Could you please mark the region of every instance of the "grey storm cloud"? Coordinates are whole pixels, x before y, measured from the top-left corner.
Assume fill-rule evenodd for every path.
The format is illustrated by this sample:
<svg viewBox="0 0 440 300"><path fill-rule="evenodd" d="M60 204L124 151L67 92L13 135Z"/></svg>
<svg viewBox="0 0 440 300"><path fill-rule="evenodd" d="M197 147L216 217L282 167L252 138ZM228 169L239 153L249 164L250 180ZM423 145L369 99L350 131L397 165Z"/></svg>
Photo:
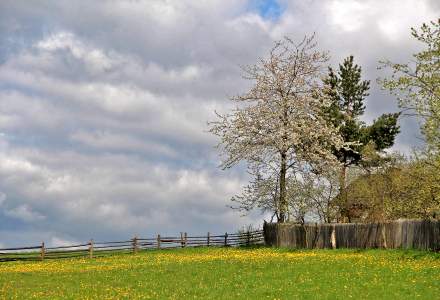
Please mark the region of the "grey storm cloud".
<svg viewBox="0 0 440 300"><path fill-rule="evenodd" d="M217 168L220 162L215 149L216 139L207 132L207 121L214 119L214 110L225 111L231 107L227 97L244 91L250 85L241 76L240 66L254 62L266 53L274 41L285 35L300 39L306 34L316 32L320 49L329 50L334 66L350 53L363 66L366 78L372 81L371 95L368 101L365 121L369 122L384 112L397 110L395 100L377 86L376 78L387 74L377 70L379 60L407 61L419 46L410 37L409 28L438 17L440 9L436 1L352 1L344 0L310 1L279 1L282 12L279 16L267 18L252 6L252 1L155 1L27 1L8 0L0 2L0 244L31 243L45 240L53 244L85 240L91 237L98 239L124 238L136 234L147 235L185 231L197 233L206 231L219 232L235 230L244 225L261 223L263 217L257 213L244 217L228 208L230 197L239 192L248 179L242 165L232 170L222 171ZM394 149L407 152L417 144L418 125L415 120L402 120L402 131Z"/></svg>

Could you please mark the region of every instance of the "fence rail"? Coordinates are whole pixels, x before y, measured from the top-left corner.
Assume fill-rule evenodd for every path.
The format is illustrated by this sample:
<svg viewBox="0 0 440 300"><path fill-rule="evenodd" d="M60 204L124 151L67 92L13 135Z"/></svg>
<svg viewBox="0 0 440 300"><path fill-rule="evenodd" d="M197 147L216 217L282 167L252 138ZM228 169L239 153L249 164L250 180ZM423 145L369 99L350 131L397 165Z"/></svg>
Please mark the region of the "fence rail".
<svg viewBox="0 0 440 300"><path fill-rule="evenodd" d="M168 236L162 237L160 234L153 238L140 238L136 236L129 240L124 241L102 242L96 242L92 239L87 243L63 246L46 247L44 242L37 246L17 247L0 249L0 262L13 261L18 261L55 259L81 257L99 257L116 253L135 253L142 251L157 249L172 249L190 247L234 247L256 245L260 245L264 244L263 230L245 232L219 235L212 235L208 232L206 236L188 236L187 233L182 233L177 237Z"/></svg>

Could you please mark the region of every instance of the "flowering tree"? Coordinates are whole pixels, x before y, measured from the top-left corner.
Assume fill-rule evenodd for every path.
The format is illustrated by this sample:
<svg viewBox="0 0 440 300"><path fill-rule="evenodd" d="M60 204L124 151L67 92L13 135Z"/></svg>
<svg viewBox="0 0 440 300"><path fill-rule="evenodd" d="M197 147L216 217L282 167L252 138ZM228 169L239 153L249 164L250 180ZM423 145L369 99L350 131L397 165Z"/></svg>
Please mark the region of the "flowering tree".
<svg viewBox="0 0 440 300"><path fill-rule="evenodd" d="M422 133L424 134L429 149L439 156L440 153L440 19L427 24L423 24L419 30L412 28L412 36L424 45L423 50L413 55L413 60L409 63L401 64L384 61L382 67L387 67L392 70L392 74L390 78L380 80L384 87L392 92L398 99L399 106L407 111L414 112L416 116L423 120Z"/></svg>
<svg viewBox="0 0 440 300"><path fill-rule="evenodd" d="M342 141L336 128L328 122L323 114L324 109L330 105L329 98L322 83L323 66L328 60L327 54L316 50L316 44L313 36L305 38L298 44L287 38L275 43L267 58L260 59L257 64L244 67L244 77L254 83L248 92L231 99L239 104L230 114L217 114L218 119L210 124L210 132L220 137L219 148L223 157L222 167L229 168L241 161L247 161L250 174L255 177L243 194L232 199L241 204L241 208L247 210L257 207L274 212L280 222L286 222L289 209L289 199L294 199L294 190L290 188L289 180L298 180L296 173L302 171L319 173L325 166L338 163L331 151L342 146Z"/></svg>

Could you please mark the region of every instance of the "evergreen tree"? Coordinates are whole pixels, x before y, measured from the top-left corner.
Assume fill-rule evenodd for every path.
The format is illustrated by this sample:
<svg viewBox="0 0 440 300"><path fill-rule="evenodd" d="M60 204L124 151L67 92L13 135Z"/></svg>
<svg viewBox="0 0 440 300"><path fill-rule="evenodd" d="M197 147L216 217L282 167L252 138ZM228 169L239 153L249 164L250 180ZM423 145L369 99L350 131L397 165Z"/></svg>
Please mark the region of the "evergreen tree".
<svg viewBox="0 0 440 300"><path fill-rule="evenodd" d="M344 142L349 146L332 151L342 165L340 179L340 209L341 217L346 221L351 221L350 210L347 204L346 189L346 171L349 166L354 165L360 165L364 162L363 151L367 145L374 145L375 151L379 152L394 145L395 136L399 133L399 127L397 124L399 113L384 114L374 121L372 125L368 126L359 120L365 110L364 100L369 95L370 81L361 79L361 67L354 63L353 56L349 56L339 65L339 69L336 73L330 66L328 76L324 81L329 88L327 92L332 101L331 105L325 112L328 120L338 127Z"/></svg>

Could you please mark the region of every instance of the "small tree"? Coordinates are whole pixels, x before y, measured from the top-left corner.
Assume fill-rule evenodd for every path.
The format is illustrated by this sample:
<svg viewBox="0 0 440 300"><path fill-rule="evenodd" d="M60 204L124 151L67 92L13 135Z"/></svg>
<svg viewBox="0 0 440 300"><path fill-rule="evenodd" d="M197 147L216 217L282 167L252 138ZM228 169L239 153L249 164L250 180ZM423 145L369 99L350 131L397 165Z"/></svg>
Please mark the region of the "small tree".
<svg viewBox="0 0 440 300"><path fill-rule="evenodd" d="M429 150L436 154L440 154L440 19L427 24L423 24L419 30L411 28L413 37L424 44L425 48L421 51L413 55L413 59L411 63L399 64L388 61L382 62L381 68L388 68L393 72L390 78L379 80L388 91L397 96L399 106L411 114L415 112L415 115L423 120L422 132L426 139Z"/></svg>
<svg viewBox="0 0 440 300"><path fill-rule="evenodd" d="M395 137L399 132L399 127L397 124L399 114L384 114L374 121L371 126L367 126L359 120L365 110L364 100L369 95L368 93L370 82L366 80L361 80L361 67L355 64L352 56L348 56L339 67L338 72L335 72L330 66L328 75L324 82L330 86L327 93L331 100L331 105L325 112L327 119L336 126L339 126L339 131L347 147L334 149L334 155L341 163L340 184L340 209L342 217L350 221L350 210L347 206L346 187L346 176L347 168L353 165L361 165L364 161L363 154L365 147L373 145L376 151L381 151L392 146L394 142Z"/></svg>
<svg viewBox="0 0 440 300"><path fill-rule="evenodd" d="M241 161L246 161L254 180L241 196L234 198L248 208L252 208L254 203L259 207L273 209L280 222L286 221L288 212L288 180L294 176L294 171L300 163L307 162L309 170L319 171L323 164L336 163L330 149L340 149L342 142L333 124L329 124L322 114L323 110L330 105L329 98L324 92L325 88L321 82L323 64L328 60L327 54L315 50L316 45L313 37L305 37L301 43L296 44L288 38L276 43L267 59L261 59L257 64L244 67L245 78L255 83L247 93L233 98L239 105L232 113L223 115L218 114L218 120L210 123L210 131L221 138L218 146L224 157L222 165L225 169L231 167Z"/></svg>
<svg viewBox="0 0 440 300"><path fill-rule="evenodd" d="M353 211L353 216L359 221L375 222L389 220L395 220L401 218L440 218L440 173L430 165L421 160L408 161L400 156L395 156L374 173L361 175L351 182L347 188L348 192L348 201Z"/></svg>

